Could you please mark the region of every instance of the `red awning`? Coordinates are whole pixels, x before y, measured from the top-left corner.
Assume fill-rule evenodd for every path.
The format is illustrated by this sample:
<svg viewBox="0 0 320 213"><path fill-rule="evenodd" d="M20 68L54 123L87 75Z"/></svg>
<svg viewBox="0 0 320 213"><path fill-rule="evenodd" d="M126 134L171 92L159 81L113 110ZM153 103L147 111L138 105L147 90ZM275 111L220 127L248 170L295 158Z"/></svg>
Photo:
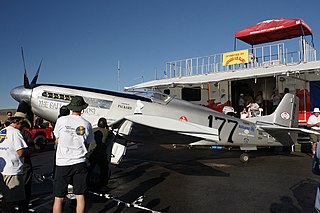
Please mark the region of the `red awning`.
<svg viewBox="0 0 320 213"><path fill-rule="evenodd" d="M305 35L312 35L312 30L302 19L298 18L292 19L287 19L281 18L279 19L267 20L254 25L242 30L235 33L235 38L243 41L249 44L253 45L271 42L287 39L293 38Z"/></svg>

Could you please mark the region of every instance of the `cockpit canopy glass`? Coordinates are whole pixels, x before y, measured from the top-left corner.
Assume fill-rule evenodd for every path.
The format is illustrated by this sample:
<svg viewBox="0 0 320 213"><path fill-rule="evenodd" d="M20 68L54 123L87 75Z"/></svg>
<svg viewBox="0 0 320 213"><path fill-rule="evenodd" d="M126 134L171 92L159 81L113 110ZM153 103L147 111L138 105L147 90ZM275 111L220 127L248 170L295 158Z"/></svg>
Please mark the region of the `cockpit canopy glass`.
<svg viewBox="0 0 320 213"><path fill-rule="evenodd" d="M166 104L170 102L173 98L173 97L163 93L156 91L148 90L146 91L133 91L134 94L138 96L140 96L151 99L153 103L154 102L164 104Z"/></svg>

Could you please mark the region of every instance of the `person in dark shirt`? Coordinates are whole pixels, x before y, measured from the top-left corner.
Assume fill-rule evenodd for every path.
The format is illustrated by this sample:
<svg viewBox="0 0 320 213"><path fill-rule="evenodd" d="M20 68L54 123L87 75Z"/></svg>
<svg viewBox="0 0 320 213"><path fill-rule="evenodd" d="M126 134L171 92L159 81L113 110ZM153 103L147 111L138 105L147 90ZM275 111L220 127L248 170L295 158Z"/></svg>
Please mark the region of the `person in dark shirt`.
<svg viewBox="0 0 320 213"><path fill-rule="evenodd" d="M5 114L7 115L7 119L8 119L12 116L12 112L10 111L9 111Z"/></svg>
<svg viewBox="0 0 320 213"><path fill-rule="evenodd" d="M89 150L88 148L89 156L89 160L90 164L89 169L89 182L92 177L95 166L98 165L98 166L100 170L100 186L102 187L106 187L109 178L109 162L107 152L107 147L109 132L109 128L107 124L107 122L105 118L100 118L98 122L98 127L94 128L93 129L94 139L89 145Z"/></svg>
<svg viewBox="0 0 320 213"><path fill-rule="evenodd" d="M70 114L70 110L66 107L68 106L62 106L59 111L58 119L59 118L63 116L66 116Z"/></svg>
<svg viewBox="0 0 320 213"><path fill-rule="evenodd" d="M9 120L11 116L12 118L12 113L13 112L9 111L5 114L7 115L7 119L4 123L4 127L6 127L10 125L10 120Z"/></svg>

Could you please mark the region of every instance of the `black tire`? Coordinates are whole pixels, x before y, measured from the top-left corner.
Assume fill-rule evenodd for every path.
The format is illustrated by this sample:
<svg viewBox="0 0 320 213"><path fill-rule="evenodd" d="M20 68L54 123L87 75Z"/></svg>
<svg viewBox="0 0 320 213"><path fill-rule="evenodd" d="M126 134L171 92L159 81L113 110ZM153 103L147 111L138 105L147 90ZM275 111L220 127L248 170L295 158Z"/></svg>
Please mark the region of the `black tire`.
<svg viewBox="0 0 320 213"><path fill-rule="evenodd" d="M248 162L250 158L249 156L250 155L246 153L242 153L240 156L240 161L244 163Z"/></svg>
<svg viewBox="0 0 320 213"><path fill-rule="evenodd" d="M48 141L48 139L46 137L42 135L38 135L34 140L35 145L35 149L42 150L44 149Z"/></svg>
<svg viewBox="0 0 320 213"><path fill-rule="evenodd" d="M311 142L309 143L301 143L301 152L304 153L312 153L312 146Z"/></svg>

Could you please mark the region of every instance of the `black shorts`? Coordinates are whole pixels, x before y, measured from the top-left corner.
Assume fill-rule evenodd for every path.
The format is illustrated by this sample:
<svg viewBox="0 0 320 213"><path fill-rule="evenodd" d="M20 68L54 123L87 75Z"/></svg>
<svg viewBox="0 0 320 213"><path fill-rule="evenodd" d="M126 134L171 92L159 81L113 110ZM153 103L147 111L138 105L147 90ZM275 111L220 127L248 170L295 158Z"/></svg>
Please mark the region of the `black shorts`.
<svg viewBox="0 0 320 213"><path fill-rule="evenodd" d="M11 175L1 175L0 173L0 180L1 178L0 185L1 186L0 188L2 191L2 193L7 203L8 202L13 202L25 200L25 196L24 179L23 174Z"/></svg>
<svg viewBox="0 0 320 213"><path fill-rule="evenodd" d="M68 166L56 166L54 182L53 191L55 197L59 197L61 198L66 196L67 194L67 190L68 184L74 185L73 186L73 193L76 195L82 195L86 192L87 188L87 176L88 172L87 171L87 167L86 163L81 163L77 164Z"/></svg>

